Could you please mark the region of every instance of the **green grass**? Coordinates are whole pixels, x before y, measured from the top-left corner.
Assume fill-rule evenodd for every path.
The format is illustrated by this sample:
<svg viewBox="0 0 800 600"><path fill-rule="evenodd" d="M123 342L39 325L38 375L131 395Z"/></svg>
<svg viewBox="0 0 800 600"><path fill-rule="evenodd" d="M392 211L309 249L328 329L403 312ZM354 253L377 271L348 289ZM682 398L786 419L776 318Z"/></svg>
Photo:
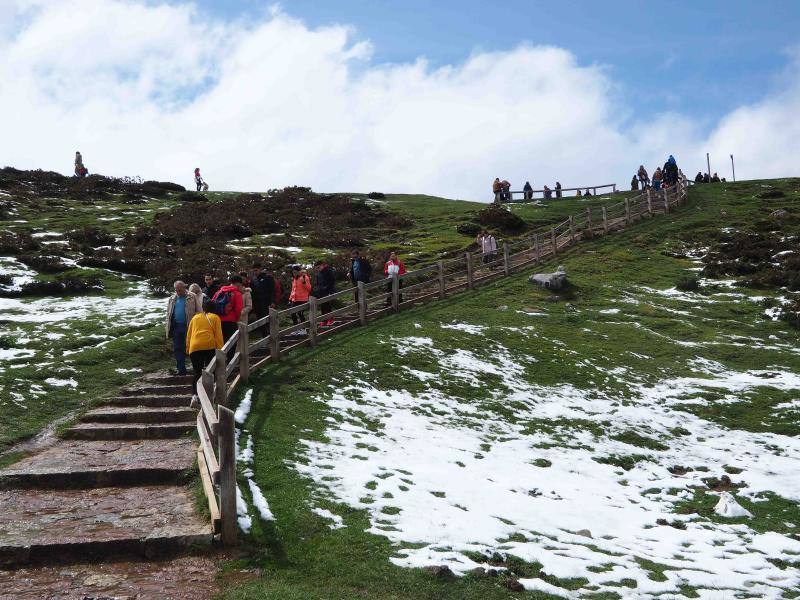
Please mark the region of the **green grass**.
<svg viewBox="0 0 800 600"><path fill-rule="evenodd" d="M661 217L625 232L580 245L558 260L567 267L573 290L569 301L550 301L548 292L532 287L521 274L476 291L386 318L378 324L344 333L312 350L302 350L267 368L252 381L254 407L246 424L255 441L255 476L278 520L270 524L254 519L252 535L247 537L251 565L262 569L263 577L222 594L227 598L480 598L515 597L501 578L473 576L446 582L423 570L395 568L389 560L398 551L383 537L364 532L370 525L366 512L331 500L291 466L294 461L304 462L302 440L325 440L325 418L332 414L321 400L353 369L380 389L403 389L414 395L425 388L418 380L407 376L386 358L386 340L410 335L431 337L438 347L463 346L465 333L441 328L440 324L456 321L491 326L494 342L536 359L523 377L543 387L570 384L581 390L601 389L605 394L618 394L623 405L631 380L648 387L666 379L698 376L687 364L701 351L684 343L702 344L701 356L738 372L782 367L800 372L800 358L774 344L794 344L795 334L784 324L763 320L759 303L745 300L713 303L689 303L648 291L673 287L694 263L672 255L675 247L707 242L723 226L746 227L754 212L772 210L773 203L753 204L752 193L760 183L744 183L745 195L734 185L701 186L692 190L690 203L668 218ZM799 435L800 425L775 407L788 399L785 393L767 386L741 394L741 409L725 410L719 390L705 390L706 405L687 404L686 409L730 429ZM531 429L544 428L569 445L572 433L588 432L595 436L607 435L631 447L628 455L596 456L598 461L629 469L638 460L656 460L657 453L688 432L679 427L665 433L607 431L601 422L574 421L530 423ZM436 240L457 245L456 223L477 207L460 203L449 215L426 196L387 197L387 204L414 213L419 222L437 231ZM760 531L786 531L779 521L798 522L797 504L772 496L762 503L741 502L756 515L755 528ZM471 402L494 415L513 419L513 409L487 399L484 392L441 374L435 388ZM342 515L346 528L331 530L310 508L314 504ZM758 339L769 348L718 343L720 334ZM699 494L688 506L712 522L708 495ZM569 590L581 585L580 581L552 580L528 564L523 571ZM429 372L428 361L411 353L403 358L403 366ZM668 567L640 559L640 564L659 582ZM536 326L535 338L513 330L528 323ZM768 183L783 186L795 197L796 180ZM376 487L375 479L363 492L365 503ZM523 317L518 311L547 313L547 317ZM622 578L620 597L633 582ZM683 587L684 597L695 597L694 589ZM548 468L550 461L535 460L537 467ZM627 371L623 377L612 372L622 365ZM380 429L363 421L358 423L380 433ZM600 312L610 308L620 310L615 314ZM635 293L637 303L624 301Z"/></svg>

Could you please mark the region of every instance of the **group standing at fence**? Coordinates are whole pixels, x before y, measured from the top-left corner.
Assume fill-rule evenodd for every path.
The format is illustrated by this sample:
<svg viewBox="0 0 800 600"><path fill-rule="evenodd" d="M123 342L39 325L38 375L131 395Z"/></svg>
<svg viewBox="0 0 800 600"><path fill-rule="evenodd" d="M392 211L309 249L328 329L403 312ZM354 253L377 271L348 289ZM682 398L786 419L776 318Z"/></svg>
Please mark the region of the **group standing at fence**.
<svg viewBox="0 0 800 600"><path fill-rule="evenodd" d="M172 343L177 375L187 375L187 356L191 364L196 384L203 368L209 364L219 349L235 334L240 324L263 319L269 314L270 308L276 308L284 303L283 287L280 278L257 262L253 264L251 271L231 274L223 285L211 274L205 275L202 288L198 283L186 284L183 280L174 281L174 292L169 298L166 314L166 336ZM307 305L311 296L321 299L319 326L323 328L336 326L336 320L324 317L333 311L333 303L324 299L336 293L336 272L327 260L317 260L313 265L313 278L308 269L299 264L291 265L288 270L290 285L285 304L289 308ZM373 272L369 259L357 250L352 250L345 278L357 290L359 284L372 282ZM406 266L393 250L384 263L383 274L388 280L389 293L395 279L406 274ZM293 325L299 325L306 322L305 311L299 310L291 314ZM479 244L481 248L491 248L492 256L497 250L497 242L490 236L493 243L489 245ZM257 329L264 338L268 335L268 325L264 324ZM308 333L300 328L295 334L300 336ZM387 298L387 305L391 305L391 298Z"/></svg>
<svg viewBox="0 0 800 600"><path fill-rule="evenodd" d="M662 167L656 167L651 178L643 164L641 165L631 181L631 191L646 190L650 188L658 191L665 187L671 187L677 184L678 180L683 177L683 173L678 166L676 160L673 155L670 155Z"/></svg>

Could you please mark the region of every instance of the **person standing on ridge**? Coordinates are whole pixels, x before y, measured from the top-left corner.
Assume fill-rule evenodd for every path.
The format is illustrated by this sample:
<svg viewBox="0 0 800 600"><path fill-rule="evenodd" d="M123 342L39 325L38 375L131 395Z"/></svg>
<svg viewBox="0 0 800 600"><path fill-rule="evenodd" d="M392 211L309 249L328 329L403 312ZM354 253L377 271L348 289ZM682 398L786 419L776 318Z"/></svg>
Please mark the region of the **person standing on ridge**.
<svg viewBox="0 0 800 600"><path fill-rule="evenodd" d="M562 186L560 182L556 182L555 189L556 194L556 198L558 199L562 198Z"/></svg>
<svg viewBox="0 0 800 600"><path fill-rule="evenodd" d="M388 307L392 304L392 300L391 295L393 291L393 278L406 274L406 269L402 261L397 258L396 252L392 251L384 267L384 277L391 278L387 287L387 291L390 295L385 302ZM402 280L398 280L398 288L402 288ZM399 297L399 302L402 302L402 294Z"/></svg>
<svg viewBox="0 0 800 600"><path fill-rule="evenodd" d="M494 181L492 185L492 189L495 199L495 203L500 203L501 200L502 186L498 176Z"/></svg>
<svg viewBox="0 0 800 600"><path fill-rule="evenodd" d="M635 174L632 178L631 183L631 191L638 191L639 187L639 182L636 175Z"/></svg>
<svg viewBox="0 0 800 600"><path fill-rule="evenodd" d="M196 191L199 192L203 189L204 182L200 173L200 169L195 167L194 174L194 178L196 185Z"/></svg>
<svg viewBox="0 0 800 600"><path fill-rule="evenodd" d="M529 181L526 181L526 182L523 188L524 196L524 200L528 201L532 200L533 196L533 189Z"/></svg>
<svg viewBox="0 0 800 600"><path fill-rule="evenodd" d="M638 170L637 175L641 189L645 190L650 180L647 171L643 165L640 165Z"/></svg>
<svg viewBox="0 0 800 600"><path fill-rule="evenodd" d="M510 190L511 184L507 180L503 180L499 183L501 183L501 190L502 188L501 196L504 201L509 202L513 199Z"/></svg>
<svg viewBox="0 0 800 600"><path fill-rule="evenodd" d="M186 284L182 280L174 281L175 293L171 296L168 302L166 318L166 338L172 339L174 356L178 375L187 375L185 362L186 354L186 337L189 323L196 312L196 298L187 288Z"/></svg>
<svg viewBox="0 0 800 600"><path fill-rule="evenodd" d="M663 177L661 169L658 166L653 173L652 180L652 185L654 190L659 191L661 187Z"/></svg>
<svg viewBox="0 0 800 600"><path fill-rule="evenodd" d="M88 173L88 169L84 165L82 156L80 151L76 151L74 163L74 172L75 176L81 178L85 177Z"/></svg>

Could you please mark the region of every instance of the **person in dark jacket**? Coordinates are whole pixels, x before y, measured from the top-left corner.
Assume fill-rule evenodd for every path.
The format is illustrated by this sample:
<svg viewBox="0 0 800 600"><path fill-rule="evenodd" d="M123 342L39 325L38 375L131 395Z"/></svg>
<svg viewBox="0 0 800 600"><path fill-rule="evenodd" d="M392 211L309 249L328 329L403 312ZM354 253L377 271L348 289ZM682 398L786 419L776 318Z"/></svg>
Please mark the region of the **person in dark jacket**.
<svg viewBox="0 0 800 600"><path fill-rule="evenodd" d="M533 196L533 189L529 181L526 181L526 182L523 188L524 195L524 199L528 201L532 200Z"/></svg>
<svg viewBox="0 0 800 600"><path fill-rule="evenodd" d="M717 173L715 172L711 178L711 182L714 183L716 183L721 182L721 181Z"/></svg>
<svg viewBox="0 0 800 600"><path fill-rule="evenodd" d="M213 298L220 289L221 285L211 274L205 274L204 279L205 286L201 289L204 295L209 298Z"/></svg>
<svg viewBox="0 0 800 600"><path fill-rule="evenodd" d="M710 177L708 173L705 173L703 176L703 183L710 183Z"/></svg>
<svg viewBox="0 0 800 600"><path fill-rule="evenodd" d="M636 175L634 175L631 181L631 191L638 191L639 187L639 183Z"/></svg>
<svg viewBox="0 0 800 600"><path fill-rule="evenodd" d="M556 198L560 199L561 197L562 199L562 186L560 182L556 182L555 188Z"/></svg>
<svg viewBox="0 0 800 600"><path fill-rule="evenodd" d="M263 271L261 263L253 263L250 285L252 296L253 310L257 321L268 315L270 306L274 303L275 289L275 282L272 275ZM268 335L268 325L266 322L259 330L263 336Z"/></svg>
<svg viewBox="0 0 800 600"><path fill-rule="evenodd" d="M552 191L546 184L543 189L543 195L544 199L552 199Z"/></svg>
<svg viewBox="0 0 800 600"><path fill-rule="evenodd" d="M703 176L702 172L698 172L695 178L694 179L695 183L703 183Z"/></svg>
<svg viewBox="0 0 800 600"><path fill-rule="evenodd" d="M370 264L366 257L361 257L359 250L353 250L351 253L350 267L347 273L347 279L351 282L354 287L357 287L358 282L369 283L371 277L372 269ZM356 291L356 302L358 302L358 294Z"/></svg>
<svg viewBox="0 0 800 600"><path fill-rule="evenodd" d="M312 294L317 298L324 298L333 294L336 292L335 285L335 274L333 269L325 260L317 260L314 265L314 270L316 274L315 286ZM320 311L323 316L331 312L332 308L332 302L323 302L320 306ZM334 322L333 318L319 323L323 326L332 326Z"/></svg>

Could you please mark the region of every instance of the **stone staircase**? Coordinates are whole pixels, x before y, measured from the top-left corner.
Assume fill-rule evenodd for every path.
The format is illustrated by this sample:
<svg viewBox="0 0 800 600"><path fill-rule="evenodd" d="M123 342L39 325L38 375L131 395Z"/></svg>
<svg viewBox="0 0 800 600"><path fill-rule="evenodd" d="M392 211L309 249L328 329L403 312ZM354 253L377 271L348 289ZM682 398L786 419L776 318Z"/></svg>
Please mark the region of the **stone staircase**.
<svg viewBox="0 0 800 600"><path fill-rule="evenodd" d="M210 524L196 513L193 493L185 485L192 476L197 444L193 436L196 414L189 406L191 378L170 376L148 376L124 391L106 405L89 411L54 444L0 471L0 567L13 568L28 563L105 559L118 555L135 555L150 558L172 553L197 545L207 546L213 541ZM0 590L7 574L14 571L0 571Z"/></svg>

